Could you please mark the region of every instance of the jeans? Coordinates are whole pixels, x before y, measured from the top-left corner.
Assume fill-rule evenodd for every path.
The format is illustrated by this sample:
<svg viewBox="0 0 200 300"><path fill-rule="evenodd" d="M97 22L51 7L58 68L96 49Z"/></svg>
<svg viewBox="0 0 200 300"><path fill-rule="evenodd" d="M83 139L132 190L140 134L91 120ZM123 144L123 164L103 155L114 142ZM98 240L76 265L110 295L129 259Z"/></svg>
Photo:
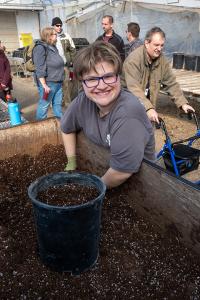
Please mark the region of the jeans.
<svg viewBox="0 0 200 300"><path fill-rule="evenodd" d="M38 84L39 100L36 114L36 118L37 120L41 120L47 118L48 109L51 103L52 103L52 107L54 116L58 118L61 118L62 114L62 101L63 95L62 86L62 82L47 82L47 84L49 87L51 89L49 94L47 100L45 100L43 99L44 89L39 81Z"/></svg>

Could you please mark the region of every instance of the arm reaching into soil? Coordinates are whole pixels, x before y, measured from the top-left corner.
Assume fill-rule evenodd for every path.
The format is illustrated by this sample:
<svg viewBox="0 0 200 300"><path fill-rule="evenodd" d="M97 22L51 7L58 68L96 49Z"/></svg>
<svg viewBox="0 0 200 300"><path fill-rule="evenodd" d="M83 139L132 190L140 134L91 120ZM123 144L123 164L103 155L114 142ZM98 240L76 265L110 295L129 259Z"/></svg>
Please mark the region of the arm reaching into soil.
<svg viewBox="0 0 200 300"><path fill-rule="evenodd" d="M127 180L132 174L133 173L126 173L117 171L111 168L109 168L106 172L101 178L105 184L106 184L107 188L113 188L120 185L121 184Z"/></svg>
<svg viewBox="0 0 200 300"><path fill-rule="evenodd" d="M72 133L66 134L62 132L62 136L66 153L68 161L68 162L64 170L67 171L72 171L76 169L76 133Z"/></svg>

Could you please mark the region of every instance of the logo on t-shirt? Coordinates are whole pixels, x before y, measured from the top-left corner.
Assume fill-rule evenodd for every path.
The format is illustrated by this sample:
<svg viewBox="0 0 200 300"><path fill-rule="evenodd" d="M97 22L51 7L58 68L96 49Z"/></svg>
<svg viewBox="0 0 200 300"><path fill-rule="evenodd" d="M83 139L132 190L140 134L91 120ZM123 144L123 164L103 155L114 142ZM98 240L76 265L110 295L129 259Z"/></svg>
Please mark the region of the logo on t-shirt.
<svg viewBox="0 0 200 300"><path fill-rule="evenodd" d="M107 134L106 138L106 142L110 147L110 134Z"/></svg>

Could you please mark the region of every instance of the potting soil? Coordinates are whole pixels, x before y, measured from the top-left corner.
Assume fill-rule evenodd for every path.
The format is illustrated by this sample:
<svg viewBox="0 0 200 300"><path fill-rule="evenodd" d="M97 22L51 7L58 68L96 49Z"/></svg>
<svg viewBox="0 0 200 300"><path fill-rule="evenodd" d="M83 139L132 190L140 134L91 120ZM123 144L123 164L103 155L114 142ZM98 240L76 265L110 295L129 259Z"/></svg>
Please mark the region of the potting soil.
<svg viewBox="0 0 200 300"><path fill-rule="evenodd" d="M99 259L93 269L75 277L70 274L53 272L43 265L38 256L37 244L32 205L27 193L28 185L41 176L53 172L63 171L66 159L63 146L46 146L35 159L27 155L13 157L0 162L0 299L41 299L70 299L74 300L111 299L160 299L200 299L200 261L197 255L180 243L179 236L173 229L162 235L158 233L158 228L142 218L134 209L129 206L122 188L116 188L107 192L103 205L100 247Z"/></svg>
<svg viewBox="0 0 200 300"><path fill-rule="evenodd" d="M52 186L49 188L43 191L39 192L38 197L39 201L43 202L49 205L60 206L65 206L78 205L86 203L98 197L99 193L96 188L90 186L72 183L69 183L58 186Z"/></svg>

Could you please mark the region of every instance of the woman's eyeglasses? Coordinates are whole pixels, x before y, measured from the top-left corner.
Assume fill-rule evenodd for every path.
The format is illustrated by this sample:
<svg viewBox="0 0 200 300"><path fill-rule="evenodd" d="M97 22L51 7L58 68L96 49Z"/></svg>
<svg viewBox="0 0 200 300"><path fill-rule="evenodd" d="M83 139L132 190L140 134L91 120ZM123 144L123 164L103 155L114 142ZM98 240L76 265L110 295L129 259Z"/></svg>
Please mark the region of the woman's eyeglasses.
<svg viewBox="0 0 200 300"><path fill-rule="evenodd" d="M82 81L88 88L97 87L99 84L101 79L106 85L107 83L107 85L116 83L118 78L118 74L110 73L108 74L106 74L100 77L91 77L87 79L82 80Z"/></svg>
<svg viewBox="0 0 200 300"><path fill-rule="evenodd" d="M57 27L62 27L62 25L58 24L54 25Z"/></svg>

